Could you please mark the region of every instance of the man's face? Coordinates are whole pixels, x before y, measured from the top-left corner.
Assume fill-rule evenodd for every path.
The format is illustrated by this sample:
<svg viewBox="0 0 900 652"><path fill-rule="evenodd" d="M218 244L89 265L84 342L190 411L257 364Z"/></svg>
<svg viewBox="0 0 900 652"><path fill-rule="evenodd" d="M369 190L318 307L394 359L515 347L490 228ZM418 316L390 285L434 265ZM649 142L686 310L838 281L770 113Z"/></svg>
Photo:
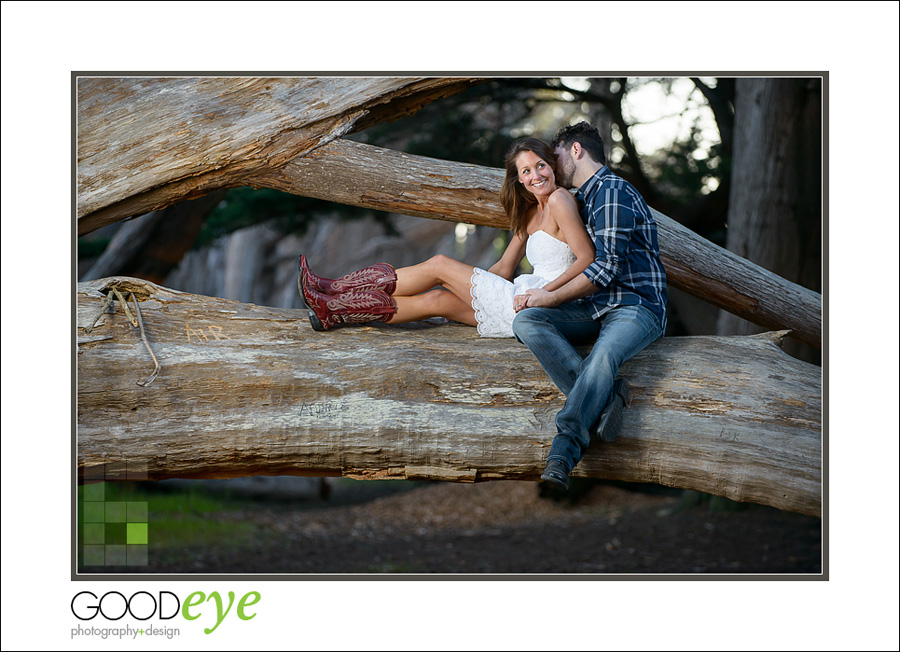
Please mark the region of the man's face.
<svg viewBox="0 0 900 652"><path fill-rule="evenodd" d="M571 156L570 150L561 145L553 149L557 159L557 176L556 180L558 185L567 188L574 188L574 177L576 169L574 161Z"/></svg>

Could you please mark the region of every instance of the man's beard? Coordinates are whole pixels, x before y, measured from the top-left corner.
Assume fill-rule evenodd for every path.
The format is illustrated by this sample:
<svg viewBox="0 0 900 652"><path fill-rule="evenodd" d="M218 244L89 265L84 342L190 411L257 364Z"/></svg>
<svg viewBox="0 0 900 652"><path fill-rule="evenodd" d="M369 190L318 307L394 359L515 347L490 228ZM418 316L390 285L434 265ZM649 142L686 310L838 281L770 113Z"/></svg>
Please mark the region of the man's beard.
<svg viewBox="0 0 900 652"><path fill-rule="evenodd" d="M557 173L557 183L561 186L568 189L574 187L574 182L575 166L573 161L567 158L562 164L558 166Z"/></svg>

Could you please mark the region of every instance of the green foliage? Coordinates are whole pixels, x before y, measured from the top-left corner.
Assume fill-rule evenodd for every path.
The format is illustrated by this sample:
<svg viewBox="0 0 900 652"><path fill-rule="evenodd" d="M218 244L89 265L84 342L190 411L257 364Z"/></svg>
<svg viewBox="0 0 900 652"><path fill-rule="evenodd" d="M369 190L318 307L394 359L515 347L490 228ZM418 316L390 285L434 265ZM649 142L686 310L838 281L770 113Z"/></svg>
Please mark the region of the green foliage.
<svg viewBox="0 0 900 652"><path fill-rule="evenodd" d="M657 192L667 196L672 203L688 203L697 196L710 193L710 183L713 179L716 186L729 177L731 161L721 154L721 144L716 144L702 150L699 146L701 138L696 128L688 139L673 142L669 148L660 151L644 162L648 175L653 181Z"/></svg>
<svg viewBox="0 0 900 652"><path fill-rule="evenodd" d="M90 259L99 257L105 250L112 239L108 237L98 238L90 238L82 237L77 240L78 254L78 259Z"/></svg>

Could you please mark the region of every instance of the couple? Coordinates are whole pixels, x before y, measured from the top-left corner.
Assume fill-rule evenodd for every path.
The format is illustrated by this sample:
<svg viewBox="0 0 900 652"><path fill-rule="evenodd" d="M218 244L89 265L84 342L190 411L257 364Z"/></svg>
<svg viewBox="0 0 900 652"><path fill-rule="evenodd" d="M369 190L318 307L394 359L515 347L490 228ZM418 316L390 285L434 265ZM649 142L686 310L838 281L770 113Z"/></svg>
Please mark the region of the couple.
<svg viewBox="0 0 900 652"><path fill-rule="evenodd" d="M514 337L528 347L567 399L556 419L557 429L541 479L567 489L569 474L587 450L594 431L605 441L613 441L629 394L623 380L616 378L619 366L662 335L666 324L666 277L659 255L656 225L644 200L634 188L606 167L603 143L597 130L584 122L561 129L550 145L531 137L517 142L506 157L506 173L499 198L510 220L512 238L499 262L486 271L440 255L418 265L397 269L383 262L333 280L317 276L309 269L305 256L300 256L299 288L309 310L309 318L314 330L326 330L338 324L372 322L403 323L438 316L475 326L483 337ZM513 278L524 255L533 266L533 273ZM584 360L574 347L594 342L591 352ZM578 188L575 198L564 188Z"/></svg>

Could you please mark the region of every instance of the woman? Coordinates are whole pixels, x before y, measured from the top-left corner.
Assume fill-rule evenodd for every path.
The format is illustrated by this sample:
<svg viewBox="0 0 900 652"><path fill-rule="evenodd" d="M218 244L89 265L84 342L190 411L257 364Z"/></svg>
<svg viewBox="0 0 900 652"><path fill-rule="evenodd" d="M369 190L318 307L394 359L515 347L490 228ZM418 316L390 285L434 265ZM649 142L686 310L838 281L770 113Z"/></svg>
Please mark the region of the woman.
<svg viewBox="0 0 900 652"><path fill-rule="evenodd" d="M511 325L516 312L515 297L532 288L557 289L585 270L594 261L594 247L582 223L575 200L568 191L556 185L555 155L549 145L537 139L527 138L517 142L505 157L506 174L500 193L501 203L510 219L512 237L501 259L487 271L438 255L418 265L397 269L383 262L335 280L319 277L310 271L305 256L301 256L298 286L309 310L309 318L314 330L326 330L338 324L379 321L398 324L439 316L477 327L482 337L513 337ZM535 272L512 279L522 259L526 254Z"/></svg>

